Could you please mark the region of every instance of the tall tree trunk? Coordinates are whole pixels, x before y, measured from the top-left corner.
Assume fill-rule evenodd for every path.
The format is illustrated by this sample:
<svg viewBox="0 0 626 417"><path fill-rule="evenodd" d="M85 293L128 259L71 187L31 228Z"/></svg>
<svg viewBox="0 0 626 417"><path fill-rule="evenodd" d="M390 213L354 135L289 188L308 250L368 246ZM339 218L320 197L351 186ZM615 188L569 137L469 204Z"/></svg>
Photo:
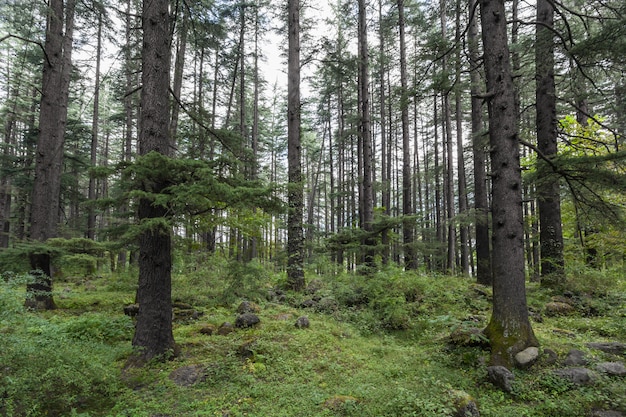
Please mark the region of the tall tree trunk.
<svg viewBox="0 0 626 417"><path fill-rule="evenodd" d="M513 81L508 48L504 0L480 0L484 62L486 72L491 153L492 192L493 256L494 279L493 284L493 312L485 333L490 340L492 353L490 363L511 368L514 364L514 355L528 347L538 345L528 317L525 286L522 197L522 185L520 165L517 120Z"/></svg>
<svg viewBox="0 0 626 417"><path fill-rule="evenodd" d="M414 214L412 200L413 200L412 187L412 178L409 129L408 104L409 98L407 80L407 72L405 30L404 0L398 0L398 19L399 33L401 94L400 103L401 110L402 146L403 161L402 168L402 213L405 217L403 225L404 261L406 270L417 269L417 259L414 248L414 226L415 220L410 217Z"/></svg>
<svg viewBox="0 0 626 417"><path fill-rule="evenodd" d="M90 151L90 161L91 167L95 168L97 164L98 134L99 134L99 110L100 88L100 70L102 46L102 14L98 10L98 20L97 41L96 54L95 83L92 118L92 131ZM96 218L95 207L91 204L88 209L87 218L87 239L95 240ZM92 174L89 179L88 200L93 204L96 199L96 177Z"/></svg>
<svg viewBox="0 0 626 417"><path fill-rule="evenodd" d="M179 112L179 105L176 98L180 100L181 94L187 42L188 22L188 14L186 11L186 6L182 6L180 13L182 21L180 25L180 29L177 40L178 40L177 44L174 68L172 91L176 99L171 100L170 140L174 149L176 148Z"/></svg>
<svg viewBox="0 0 626 417"><path fill-rule="evenodd" d="M459 197L459 212L461 219L459 230L460 243L460 266L462 274L469 274L470 270L469 266L470 250L469 229L464 220L467 214L468 202L465 166L462 118L461 61L461 0L456 0L455 5L455 41L456 45L455 60L455 124L457 151L457 173Z"/></svg>
<svg viewBox="0 0 626 417"><path fill-rule="evenodd" d="M447 249L446 270L452 273L455 271L456 261L456 229L454 223L455 210L454 203L454 175L453 140L451 118L450 95L450 91L446 85L442 91L443 97L442 110L443 120L443 124L445 147L444 158L446 163L444 164L445 174L444 176L445 180L444 187L447 230ZM442 37L445 41L447 37L447 15L446 11L447 7L446 0L440 0L440 18ZM448 56L444 55L441 61L443 76L448 80Z"/></svg>
<svg viewBox="0 0 626 417"><path fill-rule="evenodd" d="M362 178L362 222L361 227L366 233L366 237L363 243L365 245L364 256L365 265L370 268L373 268L375 263L374 248L376 242L375 238L371 236L374 217L373 169L372 142L370 112L369 75L369 55L367 33L367 16L365 0L358 0L359 18L358 30L359 38L359 87L360 107L359 111L360 115L360 122L359 126L360 140L362 148L363 167Z"/></svg>
<svg viewBox="0 0 626 417"><path fill-rule="evenodd" d="M474 206L476 214L475 222L476 244L476 276L478 284L492 285L491 251L490 247L487 182L486 169L486 159L487 137L483 126L482 109L482 100L479 96L481 89L481 82L479 61L480 57L478 40L477 0L469 0L470 20L468 35L468 44L470 71L471 95L472 145L472 151L474 166Z"/></svg>
<svg viewBox="0 0 626 417"><path fill-rule="evenodd" d="M303 290L305 285L304 268L304 243L302 226L303 218L303 189L301 164L300 107L300 6L300 0L288 0L288 116L288 229L288 241L287 250L288 254L287 275L287 282L290 289L297 291Z"/></svg>
<svg viewBox="0 0 626 417"><path fill-rule="evenodd" d="M0 248L9 248L11 224L10 219L11 215L12 195L12 177L9 175L3 175L0 179ZM7 112L4 129L4 143L2 151L5 162L3 168L10 170L14 169L10 158L15 155L15 148L14 144L16 121L17 106L19 93L19 87L13 87L8 102L12 102L12 109Z"/></svg>
<svg viewBox="0 0 626 417"><path fill-rule="evenodd" d="M128 163L132 160L132 148L135 128L134 119L134 110L136 107L136 99L134 95L129 93L135 89L135 76L134 61L132 53L132 35L135 25L131 16L134 15L131 8L133 1L127 0L125 16L125 37L126 47L124 51L124 63L123 67L125 87L127 93L124 98L124 111L125 117L124 138L122 152L122 160ZM123 271L126 267L128 258L128 251L122 248L118 253L118 265ZM124 203L119 209L120 214L123 216L130 211L128 203Z"/></svg>
<svg viewBox="0 0 626 417"><path fill-rule="evenodd" d="M386 93L385 76L386 69L385 60L386 60L385 51L386 44L383 26L383 15L382 10L383 4L383 0L379 0L378 5L379 33L379 57L380 65L378 77L379 89L379 98L381 150L381 202L385 215L389 216L391 212L390 204L391 184L391 180L387 174L388 160L388 154L387 143L389 140L387 133ZM386 265L389 261L390 253L390 240L389 231L386 227L382 232L381 240L382 246L382 263Z"/></svg>
<svg viewBox="0 0 626 417"><path fill-rule="evenodd" d="M71 0L64 6L63 0L50 0L45 45L45 54L42 83L42 92L39 121L39 133L35 163L34 185L32 194L30 239L44 243L48 239L56 236L58 232L60 192L69 94L75 1ZM53 309L55 306L52 294L52 277L51 258L48 253L31 253L30 258L31 268L42 272L39 281L27 286L28 296L26 303L28 307L38 309Z"/></svg>
<svg viewBox="0 0 626 417"><path fill-rule="evenodd" d="M537 146L541 154L537 159L537 170L539 180L536 185L538 212L539 210L541 273L541 284L551 288L562 288L565 283L562 228L561 223L560 188L558 179L552 171L548 161L543 160L544 157L550 159L556 157L557 149L556 90L554 75L554 43L553 39L554 9L553 3L549 0L537 0L536 52L536 116Z"/></svg>
<svg viewBox="0 0 626 417"><path fill-rule="evenodd" d="M139 278L136 301L140 305L132 345L138 349L134 358L140 365L153 358L165 359L167 354L176 354L176 347L172 330L171 276L172 261L171 254L171 231L168 226L154 225L141 232L139 239ZM169 2L165 0L144 0L142 12L143 42L142 53L141 127L139 145L139 152L142 156L154 152L167 156L171 155L170 130L170 118L169 91L170 49ZM151 199L141 198L139 204L138 218L140 223L144 223L167 216L168 209L162 205L155 204ZM167 179L162 176L160 172L154 172L150 192L159 194L165 187Z"/></svg>

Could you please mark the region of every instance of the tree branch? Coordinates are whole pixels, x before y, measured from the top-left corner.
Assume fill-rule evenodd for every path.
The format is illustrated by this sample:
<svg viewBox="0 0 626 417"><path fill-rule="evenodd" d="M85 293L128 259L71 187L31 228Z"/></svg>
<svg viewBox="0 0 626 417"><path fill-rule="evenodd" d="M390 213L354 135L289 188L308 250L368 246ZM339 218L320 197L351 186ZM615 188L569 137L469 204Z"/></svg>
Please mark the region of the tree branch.
<svg viewBox="0 0 626 417"><path fill-rule="evenodd" d="M18 35L9 34L0 38L0 42L2 42L6 40L6 39L13 38L21 40L28 43L32 43L38 46L42 51L47 62L49 66L52 66L48 56L44 47L40 42L25 38Z"/></svg>

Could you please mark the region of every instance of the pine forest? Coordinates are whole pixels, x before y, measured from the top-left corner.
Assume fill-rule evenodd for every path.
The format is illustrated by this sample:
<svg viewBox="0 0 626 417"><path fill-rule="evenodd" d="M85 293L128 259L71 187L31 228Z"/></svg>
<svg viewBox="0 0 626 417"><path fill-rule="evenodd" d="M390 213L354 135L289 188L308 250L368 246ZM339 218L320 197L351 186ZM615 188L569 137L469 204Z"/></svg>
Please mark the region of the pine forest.
<svg viewBox="0 0 626 417"><path fill-rule="evenodd" d="M198 0L1 0L0 5L0 395L0 416L504 416L626 417L626 4L621 0L321 0Z"/></svg>

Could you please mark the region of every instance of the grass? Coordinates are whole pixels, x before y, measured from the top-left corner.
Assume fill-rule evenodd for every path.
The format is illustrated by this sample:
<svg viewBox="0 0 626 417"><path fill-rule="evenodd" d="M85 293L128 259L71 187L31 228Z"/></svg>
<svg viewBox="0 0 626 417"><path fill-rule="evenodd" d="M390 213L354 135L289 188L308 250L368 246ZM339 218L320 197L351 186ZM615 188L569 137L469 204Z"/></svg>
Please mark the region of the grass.
<svg viewBox="0 0 626 417"><path fill-rule="evenodd" d="M411 274L392 269L381 272L369 279L348 274L319 277L317 297L332 301L317 309L299 307L308 294L286 294L286 303L265 300L263 293L282 279L262 266L236 267L236 276L222 260L214 260L200 268L193 264L178 269L173 279L174 299L192 304L202 315L198 320L175 323L174 335L182 354L171 361L150 363L146 368L122 370L130 349L132 322L122 313L122 307L134 299L135 278L133 273L56 282L58 311L35 314L21 310L22 283L15 280L0 285L0 331L5 348L0 353L0 362L20 359L19 368L4 365L0 393L0 416L117 416L142 417L171 416L317 416L453 416L458 395L471 396L477 403L482 416L538 416L578 417L590 415L593 408L626 411L626 382L624 378L600 376L592 386L576 387L551 375L555 366L543 360L527 371L516 370L512 393L504 393L486 381L488 352L478 347L448 345L447 336L458 326L485 326L490 311L490 291L467 278ZM593 361L616 360L600 352L586 349L587 341L626 341L626 300L624 284L619 282L607 293L584 298L578 313L564 317L543 317L543 321L532 323L543 348L551 348L563 357L570 348L583 349ZM218 326L225 321L234 322L236 306L244 298L261 304L261 325L224 336L203 334L199 331L209 324ZM194 365L202 376L191 386L178 386L170 376L173 371ZM528 284L529 305L538 312L552 296L535 284ZM300 315L308 315L311 324L309 329L298 329L293 325ZM235 279L241 280L235 287L227 281ZM45 376L46 380L34 378L34 372Z"/></svg>

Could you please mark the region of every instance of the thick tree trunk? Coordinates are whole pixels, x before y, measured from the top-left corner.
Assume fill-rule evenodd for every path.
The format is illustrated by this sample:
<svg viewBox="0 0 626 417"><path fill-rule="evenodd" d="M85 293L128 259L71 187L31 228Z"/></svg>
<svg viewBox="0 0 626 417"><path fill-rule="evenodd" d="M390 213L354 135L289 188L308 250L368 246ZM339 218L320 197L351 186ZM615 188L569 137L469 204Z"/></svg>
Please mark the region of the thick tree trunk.
<svg viewBox="0 0 626 417"><path fill-rule="evenodd" d="M538 345L529 320L525 289L524 250L523 238L524 232L522 206L522 183L520 166L517 121L513 80L510 63L506 27L506 14L503 0L480 0L481 9L482 35L484 50L484 63L486 71L490 134L492 182L493 266L494 270L493 293L493 312L485 333L490 340L492 352L491 365L501 365L511 368L514 364L514 355L530 346Z"/></svg>
<svg viewBox="0 0 626 417"><path fill-rule="evenodd" d="M469 0L470 19L471 19L468 32L468 43L470 70L471 94L472 148L474 167L474 195L476 246L476 277L479 284L492 285L491 251L490 247L488 194L487 190L486 159L487 137L484 130L482 116L482 99L478 97L481 90L480 84L479 61L480 57L478 41L478 32L476 0Z"/></svg>
<svg viewBox="0 0 626 417"><path fill-rule="evenodd" d="M63 0L50 0L45 46L46 57L44 63L39 123L39 134L35 162L35 170L31 209L31 221L30 238L35 241L44 242L58 233L60 195L69 91L75 0L69 0L64 9ZM29 295L26 301L27 307L39 309L51 309L55 307L52 294L51 257L46 253L37 253L30 256L31 269L43 271L44 275L38 282L27 287Z"/></svg>
<svg viewBox="0 0 626 417"><path fill-rule="evenodd" d="M553 3L548 0L537 0L536 54L536 114L537 146L542 155L537 157L537 167L539 180L536 185L540 232L541 280L542 285L553 288L559 288L563 287L565 279L563 249L563 241L561 221L560 194L559 181L548 163L541 158L555 158L557 150L556 89L554 75L554 49L553 34L554 12Z"/></svg>
<svg viewBox="0 0 626 417"><path fill-rule="evenodd" d="M288 7L288 239L287 250L288 254L287 275L287 283L292 290L299 291L303 290L305 285L304 268L304 243L302 226L303 218L303 189L301 163L300 118L300 26L299 20L300 8L300 0L288 0Z"/></svg>
<svg viewBox="0 0 626 417"><path fill-rule="evenodd" d="M172 263L171 254L171 232L167 226L153 226L141 233L139 240L139 281L136 300L139 305L135 333L132 343L134 347L138 349L134 358L139 365L153 358L166 358L166 354L176 354L176 347L172 331L171 274ZM168 157L171 152L169 134L170 110L169 99L170 42L168 0L152 0L143 2L142 18L143 36L142 58L141 125L139 151L142 156L155 151ZM167 216L167 207L155 204L148 198L140 199L138 215L140 223ZM158 193L166 186L166 179L155 172L151 189L146 191Z"/></svg>

